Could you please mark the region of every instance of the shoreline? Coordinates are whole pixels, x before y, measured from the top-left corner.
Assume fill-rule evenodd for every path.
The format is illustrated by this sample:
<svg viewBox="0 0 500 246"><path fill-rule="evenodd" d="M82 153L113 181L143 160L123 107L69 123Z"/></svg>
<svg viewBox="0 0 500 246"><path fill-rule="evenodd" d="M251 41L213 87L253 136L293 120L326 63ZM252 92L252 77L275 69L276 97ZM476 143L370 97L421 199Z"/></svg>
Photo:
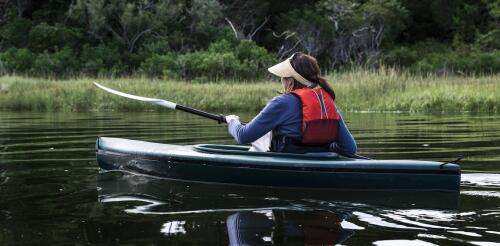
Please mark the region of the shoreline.
<svg viewBox="0 0 500 246"><path fill-rule="evenodd" d="M167 110L154 105L123 98L109 94L94 86L91 82L96 81L113 89L140 96L164 99L187 106L212 111L260 111L270 99L277 95L281 85L275 80L252 82L225 81L214 83L202 83L191 81L179 81L139 78L98 79L84 78L57 80L11 76L1 76L0 81L0 110L11 111L57 112L124 111L160 111ZM326 77L337 93L337 105L342 111L355 112L420 113L500 113L500 75L457 77L418 76L387 69L378 70L361 70L332 74Z"/></svg>

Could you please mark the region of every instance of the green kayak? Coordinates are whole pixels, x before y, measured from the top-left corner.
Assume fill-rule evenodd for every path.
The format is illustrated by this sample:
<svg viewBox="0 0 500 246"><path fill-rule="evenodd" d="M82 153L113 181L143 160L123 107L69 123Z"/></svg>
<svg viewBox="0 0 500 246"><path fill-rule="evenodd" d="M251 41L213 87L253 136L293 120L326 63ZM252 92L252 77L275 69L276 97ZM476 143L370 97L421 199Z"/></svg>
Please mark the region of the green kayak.
<svg viewBox="0 0 500 246"><path fill-rule="evenodd" d="M333 153L292 154L263 152L249 152L246 146L204 144L194 145L172 145L116 138L101 137L97 139L96 147L98 165L105 170L120 170L178 180L227 184L289 188L326 189L385 190L413 190L458 191L460 187L460 166L456 164L427 161L403 160L371 160L350 158Z"/></svg>

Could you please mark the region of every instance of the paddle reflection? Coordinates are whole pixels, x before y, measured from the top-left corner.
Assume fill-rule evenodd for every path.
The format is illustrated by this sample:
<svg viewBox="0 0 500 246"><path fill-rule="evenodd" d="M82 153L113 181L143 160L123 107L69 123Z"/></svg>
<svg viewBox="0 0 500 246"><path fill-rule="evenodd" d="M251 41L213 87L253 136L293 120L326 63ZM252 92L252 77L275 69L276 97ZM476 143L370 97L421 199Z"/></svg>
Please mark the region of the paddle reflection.
<svg viewBox="0 0 500 246"><path fill-rule="evenodd" d="M227 217L226 222L228 234L229 242L231 246L248 245L335 245L343 242L355 233L351 230L342 228L341 223L344 219L343 217L331 212L325 211L307 211L279 210L263 210L261 211L248 211L235 213Z"/></svg>

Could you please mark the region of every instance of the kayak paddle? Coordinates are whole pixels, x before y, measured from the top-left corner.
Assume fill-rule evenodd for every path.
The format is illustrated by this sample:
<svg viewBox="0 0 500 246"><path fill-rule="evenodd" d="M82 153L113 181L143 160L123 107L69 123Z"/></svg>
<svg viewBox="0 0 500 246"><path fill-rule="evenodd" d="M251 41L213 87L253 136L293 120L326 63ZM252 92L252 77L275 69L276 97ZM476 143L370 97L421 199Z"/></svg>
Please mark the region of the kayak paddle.
<svg viewBox="0 0 500 246"><path fill-rule="evenodd" d="M213 114L196 109L181 105L176 103L161 99L143 97L129 94L111 89L101 85L97 82L93 82L96 86L110 93L120 96L135 100L151 103L160 106L175 110L179 110L214 120L220 123L226 123L225 117L223 115L219 115Z"/></svg>

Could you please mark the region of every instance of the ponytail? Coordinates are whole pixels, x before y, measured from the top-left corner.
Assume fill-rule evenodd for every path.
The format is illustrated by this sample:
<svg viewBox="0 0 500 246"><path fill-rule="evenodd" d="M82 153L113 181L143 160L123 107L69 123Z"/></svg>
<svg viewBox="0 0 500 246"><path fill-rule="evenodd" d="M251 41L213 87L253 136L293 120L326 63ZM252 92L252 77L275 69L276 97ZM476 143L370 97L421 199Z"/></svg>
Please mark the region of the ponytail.
<svg viewBox="0 0 500 246"><path fill-rule="evenodd" d="M336 96L334 91L330 84L328 83L324 77L318 76L314 76L314 78L310 78L312 81L313 82L317 84L329 94L334 101L336 97Z"/></svg>
<svg viewBox="0 0 500 246"><path fill-rule="evenodd" d="M334 101L336 97L333 89L323 76L321 76L321 71L317 61L314 57L299 52L292 56L290 63L291 63L293 69L303 77L307 80L314 83L319 85L323 89L331 96Z"/></svg>

